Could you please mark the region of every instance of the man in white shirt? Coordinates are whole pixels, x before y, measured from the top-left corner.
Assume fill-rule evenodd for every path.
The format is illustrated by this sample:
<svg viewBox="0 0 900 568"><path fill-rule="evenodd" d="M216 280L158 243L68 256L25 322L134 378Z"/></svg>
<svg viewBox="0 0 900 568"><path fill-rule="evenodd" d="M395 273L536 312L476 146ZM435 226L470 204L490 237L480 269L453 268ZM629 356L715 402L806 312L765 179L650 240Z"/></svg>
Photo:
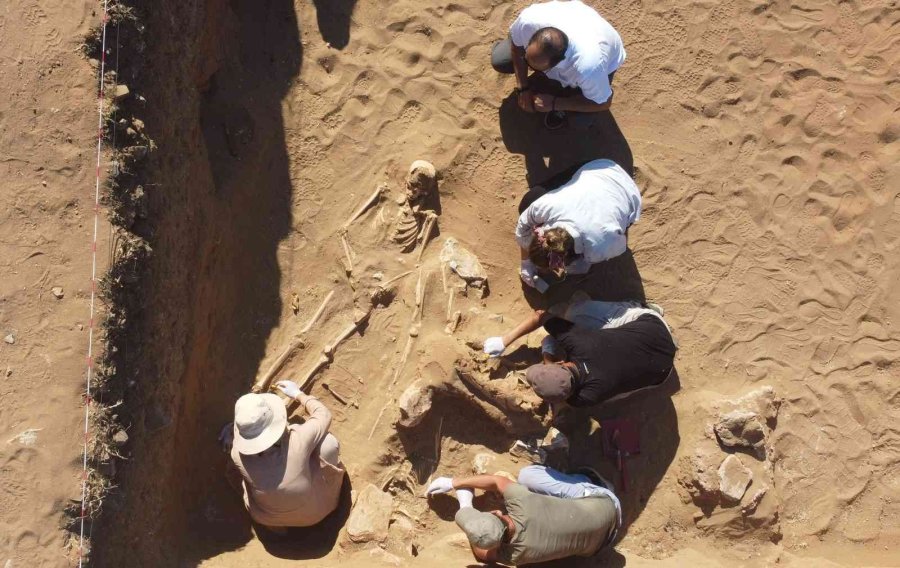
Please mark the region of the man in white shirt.
<svg viewBox="0 0 900 568"><path fill-rule="evenodd" d="M627 245L627 228L640 218L641 208L640 190L629 175L612 160L598 159L587 163L577 170L567 182L537 198L521 212L515 231L516 240L521 249L521 278L528 285L535 286L539 268L545 268L535 260L541 256L544 249L541 238L551 230L563 230L570 238L571 250L560 259L565 265L565 274L585 274L592 265L615 257L625 252Z"/></svg>
<svg viewBox="0 0 900 568"><path fill-rule="evenodd" d="M524 111L548 113L546 123L551 128L560 126L566 112L573 117L576 126L589 126L598 112L608 110L612 103L613 94L611 84L614 73L625 61L626 54L621 38L614 28L593 9L577 0L564 1L554 0L527 7L510 26L509 38L496 44L492 53L492 65L500 73L515 73L517 82L518 104ZM542 75L558 84L547 88L541 84ZM535 72L529 76L529 68Z"/></svg>

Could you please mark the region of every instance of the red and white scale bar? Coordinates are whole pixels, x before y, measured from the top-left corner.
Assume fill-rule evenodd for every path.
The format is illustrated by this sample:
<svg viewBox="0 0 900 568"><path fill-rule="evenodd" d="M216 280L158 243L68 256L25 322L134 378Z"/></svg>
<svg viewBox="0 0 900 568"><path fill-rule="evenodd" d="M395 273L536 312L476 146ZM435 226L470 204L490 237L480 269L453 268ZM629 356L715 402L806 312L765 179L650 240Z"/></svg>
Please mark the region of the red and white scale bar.
<svg viewBox="0 0 900 568"><path fill-rule="evenodd" d="M91 248L91 280L90 293L86 383L84 402L84 419L83 464L78 566L82 568L85 555L84 539L85 535L86 504L88 480L88 450L90 431L90 421L91 385L93 374L93 348L97 268L97 247L100 207L101 160L103 130L103 117L105 90L106 47L108 16L108 0L103 1L101 55L98 96L98 127L96 153L96 176L94 192L94 218Z"/></svg>

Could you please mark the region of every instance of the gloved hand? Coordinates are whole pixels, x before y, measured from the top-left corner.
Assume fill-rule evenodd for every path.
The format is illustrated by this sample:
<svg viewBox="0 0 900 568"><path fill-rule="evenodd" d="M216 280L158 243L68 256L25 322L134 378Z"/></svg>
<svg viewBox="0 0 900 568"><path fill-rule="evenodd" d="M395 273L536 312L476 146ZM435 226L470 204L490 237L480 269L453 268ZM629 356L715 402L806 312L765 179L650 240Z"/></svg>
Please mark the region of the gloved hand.
<svg viewBox="0 0 900 568"><path fill-rule="evenodd" d="M234 423L230 422L224 426L220 432L218 439L222 446L223 452L230 453L232 449L234 436Z"/></svg>
<svg viewBox="0 0 900 568"><path fill-rule="evenodd" d="M504 351L506 346L503 341L502 337L489 337L484 341L483 348L484 353L485 353L492 357L499 357Z"/></svg>
<svg viewBox="0 0 900 568"><path fill-rule="evenodd" d="M460 488L456 490L456 496L460 504L460 508L469 508L473 507L474 492L468 489Z"/></svg>
<svg viewBox="0 0 900 568"><path fill-rule="evenodd" d="M276 382L276 387L285 395L290 398L294 399L298 397L302 392L299 386L295 382L288 380L284 380Z"/></svg>
<svg viewBox="0 0 900 568"><path fill-rule="evenodd" d="M521 260L520 271L520 278L528 285L535 288L535 281L538 275L537 272L537 266L529 259Z"/></svg>
<svg viewBox="0 0 900 568"><path fill-rule="evenodd" d="M439 494L445 494L454 490L451 477L438 477L430 483L426 490L426 495L429 496Z"/></svg>

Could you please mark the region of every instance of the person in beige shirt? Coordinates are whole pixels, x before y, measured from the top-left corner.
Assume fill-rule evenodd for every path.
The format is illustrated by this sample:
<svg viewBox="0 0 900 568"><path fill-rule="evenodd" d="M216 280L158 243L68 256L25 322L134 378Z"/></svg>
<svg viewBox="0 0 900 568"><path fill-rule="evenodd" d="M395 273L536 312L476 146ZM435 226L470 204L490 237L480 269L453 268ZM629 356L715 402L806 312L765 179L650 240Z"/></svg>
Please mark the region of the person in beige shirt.
<svg viewBox="0 0 900 568"><path fill-rule="evenodd" d="M303 424L288 424L285 405L276 394L246 394L236 401L231 460L243 479L244 501L250 515L255 522L281 533L285 527L305 527L317 524L337 508L345 471L339 457L339 442L329 431L332 415L326 406L316 398L306 395L293 381L280 381L276 385L284 394L304 406L309 416Z"/></svg>

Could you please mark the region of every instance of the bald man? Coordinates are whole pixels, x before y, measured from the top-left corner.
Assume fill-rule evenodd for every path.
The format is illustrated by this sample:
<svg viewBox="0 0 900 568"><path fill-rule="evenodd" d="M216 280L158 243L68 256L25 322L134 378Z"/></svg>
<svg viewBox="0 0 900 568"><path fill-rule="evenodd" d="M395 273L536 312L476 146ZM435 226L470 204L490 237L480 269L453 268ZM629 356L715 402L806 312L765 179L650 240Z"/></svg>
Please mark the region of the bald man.
<svg viewBox="0 0 900 568"><path fill-rule="evenodd" d="M555 1L535 4L525 9L511 25L508 38L494 46L491 65L499 72L516 74L518 103L524 111L547 113L546 125L551 128L561 126L568 114L577 128L589 126L598 112L609 110L612 103L613 92L611 86L614 73L624 63L626 55L622 40L618 33L599 13L577 0Z"/></svg>

